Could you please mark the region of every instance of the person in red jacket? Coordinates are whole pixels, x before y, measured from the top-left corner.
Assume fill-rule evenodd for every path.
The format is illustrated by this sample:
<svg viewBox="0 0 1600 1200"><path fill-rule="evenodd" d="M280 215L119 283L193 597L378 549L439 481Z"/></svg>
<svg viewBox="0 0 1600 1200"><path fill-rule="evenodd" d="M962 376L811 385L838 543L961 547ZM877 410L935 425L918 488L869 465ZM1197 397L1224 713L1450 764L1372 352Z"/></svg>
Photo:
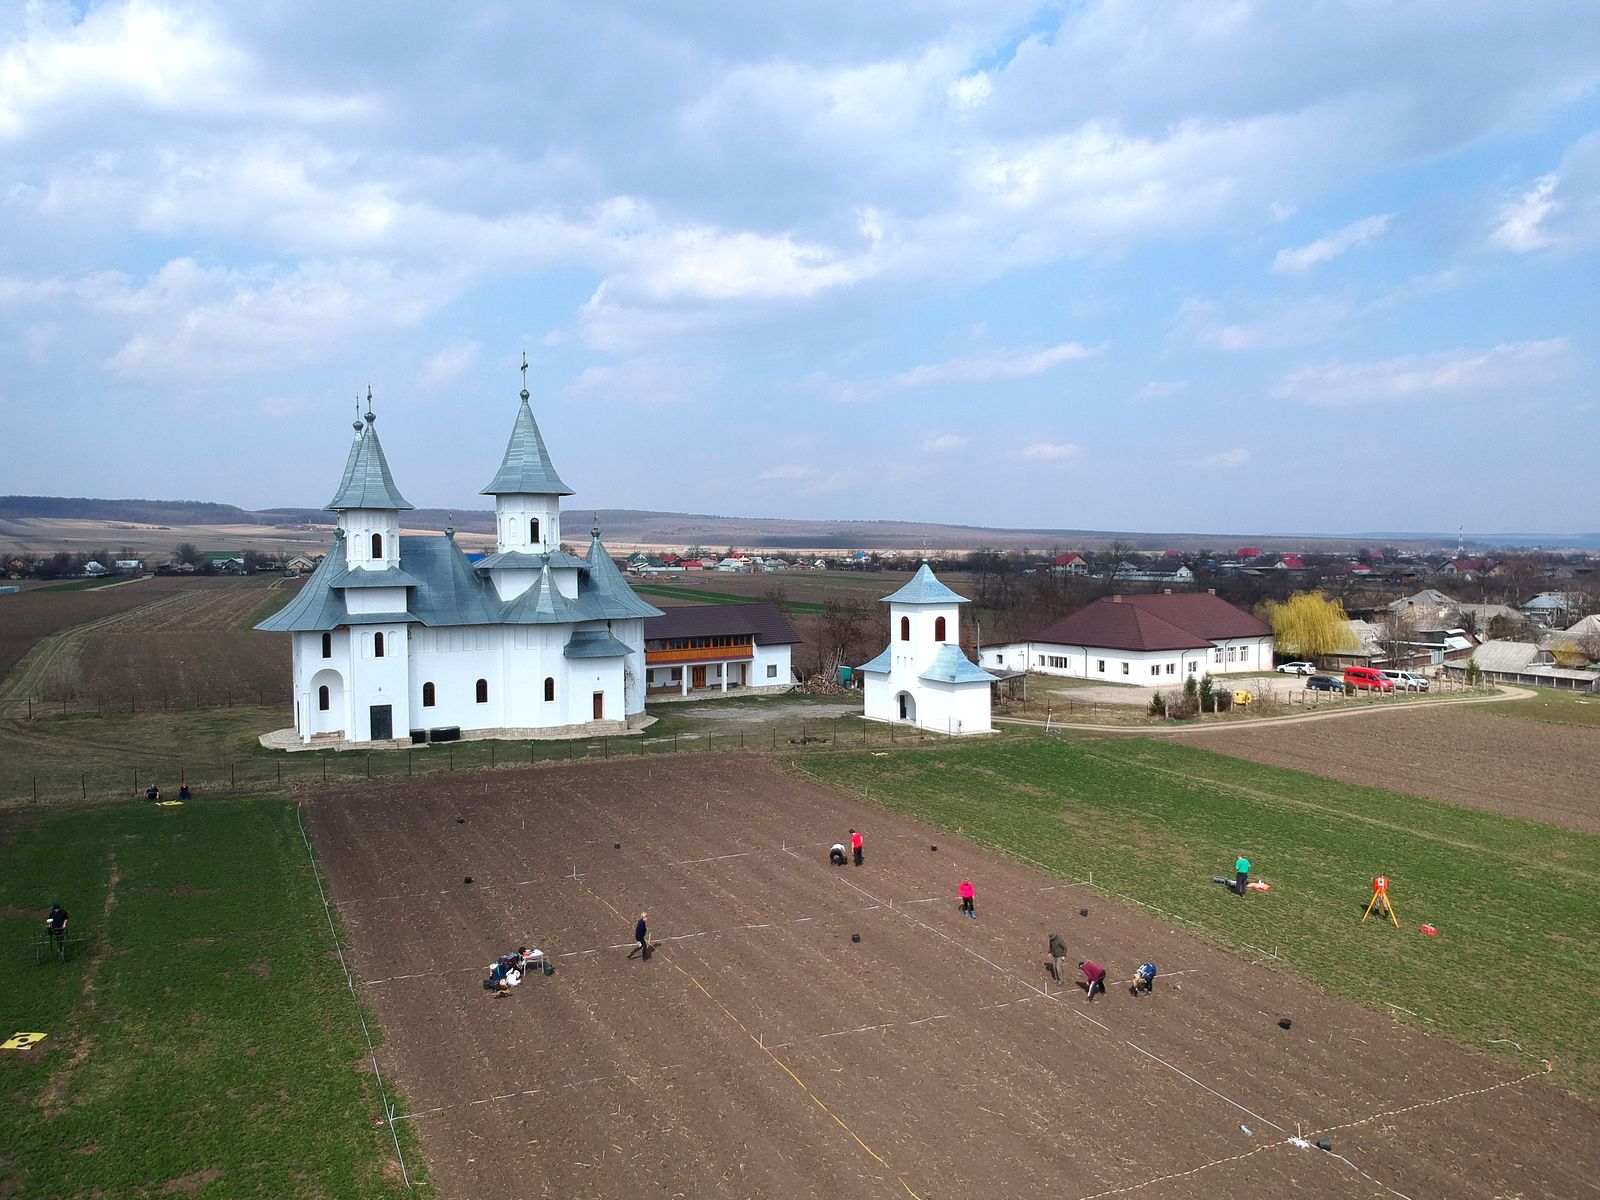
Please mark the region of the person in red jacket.
<svg viewBox="0 0 1600 1200"><path fill-rule="evenodd" d="M855 866L859 867L863 865L863 839L861 834L853 828L850 831L850 842L853 853L853 861Z"/></svg>
<svg viewBox="0 0 1600 1200"><path fill-rule="evenodd" d="M961 912L965 915L975 919L976 915L974 905L975 890L971 881L963 879L958 885L958 894L961 899Z"/></svg>
<svg viewBox="0 0 1600 1200"><path fill-rule="evenodd" d="M1103 994L1106 990L1104 981L1106 973L1104 967L1091 961L1083 961L1078 964L1085 977L1086 999L1091 1000L1097 991Z"/></svg>

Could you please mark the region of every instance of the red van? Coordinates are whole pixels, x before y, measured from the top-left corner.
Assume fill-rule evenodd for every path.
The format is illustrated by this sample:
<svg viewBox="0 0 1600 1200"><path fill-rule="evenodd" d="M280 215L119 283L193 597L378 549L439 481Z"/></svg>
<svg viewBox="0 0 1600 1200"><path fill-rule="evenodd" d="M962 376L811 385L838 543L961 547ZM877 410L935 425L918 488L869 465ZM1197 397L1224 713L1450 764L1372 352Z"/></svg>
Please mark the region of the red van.
<svg viewBox="0 0 1600 1200"><path fill-rule="evenodd" d="M1382 692L1394 692L1394 682L1385 677L1380 670L1368 667L1352 666L1344 670L1343 680L1346 686L1359 690L1370 690Z"/></svg>

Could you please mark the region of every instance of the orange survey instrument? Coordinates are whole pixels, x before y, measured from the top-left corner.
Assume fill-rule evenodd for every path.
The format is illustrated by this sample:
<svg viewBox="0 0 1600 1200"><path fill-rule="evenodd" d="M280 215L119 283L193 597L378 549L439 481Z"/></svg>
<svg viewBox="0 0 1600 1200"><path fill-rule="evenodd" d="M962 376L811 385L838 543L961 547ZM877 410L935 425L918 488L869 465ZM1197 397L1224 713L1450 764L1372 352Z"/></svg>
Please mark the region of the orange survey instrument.
<svg viewBox="0 0 1600 1200"><path fill-rule="evenodd" d="M1397 929L1400 927L1397 915L1394 910L1388 896L1389 881L1387 876L1381 875L1374 879L1372 896L1362 918L1363 924L1375 910L1382 916L1387 916L1393 923Z"/></svg>

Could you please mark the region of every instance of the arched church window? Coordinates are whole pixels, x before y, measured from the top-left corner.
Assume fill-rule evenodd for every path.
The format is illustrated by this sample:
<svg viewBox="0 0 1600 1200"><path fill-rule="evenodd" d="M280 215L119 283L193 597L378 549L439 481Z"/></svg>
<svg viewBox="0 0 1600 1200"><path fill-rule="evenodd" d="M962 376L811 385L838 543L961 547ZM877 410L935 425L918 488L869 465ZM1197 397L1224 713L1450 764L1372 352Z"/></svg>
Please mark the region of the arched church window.
<svg viewBox="0 0 1600 1200"><path fill-rule="evenodd" d="M476 683L476 690L475 695L476 703L483 704L488 702L488 684L486 679L479 678Z"/></svg>
<svg viewBox="0 0 1600 1200"><path fill-rule="evenodd" d="M553 702L555 698L555 682L553 677L547 677L544 682L543 697L546 702Z"/></svg>
<svg viewBox="0 0 1600 1200"><path fill-rule="evenodd" d="M910 641L910 622L908 616L902 616L900 620L900 640L905 641Z"/></svg>
<svg viewBox="0 0 1600 1200"><path fill-rule="evenodd" d="M383 548L382 535L374 532L371 536L371 558L380 560L383 556Z"/></svg>
<svg viewBox="0 0 1600 1200"><path fill-rule="evenodd" d="M422 703L424 707L435 707L436 695L435 684L432 682L425 682L422 691Z"/></svg>
<svg viewBox="0 0 1600 1200"><path fill-rule="evenodd" d="M326 685L321 685L318 691L318 707L320 711L328 711L330 707L330 688Z"/></svg>
<svg viewBox="0 0 1600 1200"><path fill-rule="evenodd" d="M530 543L537 546L540 542L540 522L538 518L531 518L529 523L530 525Z"/></svg>
<svg viewBox="0 0 1600 1200"><path fill-rule="evenodd" d="M946 638L946 618L942 616L938 616L935 621L934 637L936 641L943 642Z"/></svg>
<svg viewBox="0 0 1600 1200"><path fill-rule="evenodd" d="M374 658L381 658L385 656L385 636L381 631L374 634Z"/></svg>
<svg viewBox="0 0 1600 1200"><path fill-rule="evenodd" d="M332 657L332 637L331 632L324 632L321 636L321 658L328 659Z"/></svg>

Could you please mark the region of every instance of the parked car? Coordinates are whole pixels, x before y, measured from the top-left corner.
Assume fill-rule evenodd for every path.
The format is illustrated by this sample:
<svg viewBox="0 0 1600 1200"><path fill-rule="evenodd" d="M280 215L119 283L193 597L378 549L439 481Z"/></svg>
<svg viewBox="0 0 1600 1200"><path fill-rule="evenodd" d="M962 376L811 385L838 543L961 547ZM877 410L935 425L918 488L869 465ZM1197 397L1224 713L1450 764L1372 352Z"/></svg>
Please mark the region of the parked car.
<svg viewBox="0 0 1600 1200"><path fill-rule="evenodd" d="M1390 680L1396 690L1429 691L1429 682L1427 678L1418 672L1403 670L1386 670L1380 672L1384 677Z"/></svg>
<svg viewBox="0 0 1600 1200"><path fill-rule="evenodd" d="M1343 677L1345 685L1358 690L1377 691L1383 693L1392 693L1396 685L1378 669L1369 667L1352 666L1345 669Z"/></svg>
<svg viewBox="0 0 1600 1200"><path fill-rule="evenodd" d="M1281 664L1275 669L1282 673L1308 676L1314 674L1316 668L1312 662L1297 661Z"/></svg>
<svg viewBox="0 0 1600 1200"><path fill-rule="evenodd" d="M1306 680L1306 687L1311 690L1341 692L1345 689L1342 682L1332 677L1323 675L1313 675Z"/></svg>

